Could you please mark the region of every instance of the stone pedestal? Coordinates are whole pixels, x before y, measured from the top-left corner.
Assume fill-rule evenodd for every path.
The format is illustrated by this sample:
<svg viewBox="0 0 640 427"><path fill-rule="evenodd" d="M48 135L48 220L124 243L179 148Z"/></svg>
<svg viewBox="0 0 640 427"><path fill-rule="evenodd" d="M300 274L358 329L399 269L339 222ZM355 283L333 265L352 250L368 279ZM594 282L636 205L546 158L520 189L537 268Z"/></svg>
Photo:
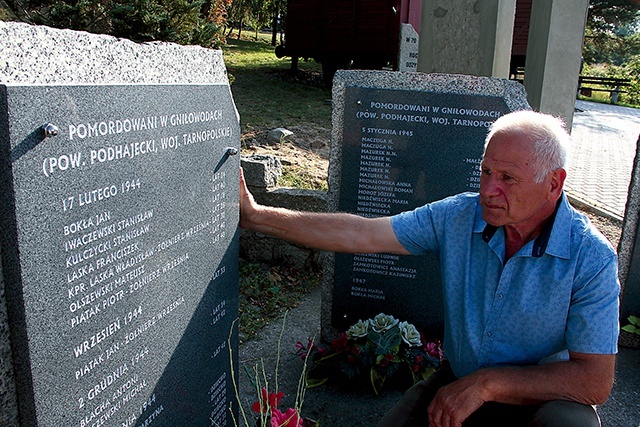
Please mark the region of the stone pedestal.
<svg viewBox="0 0 640 427"><path fill-rule="evenodd" d="M629 315L640 317L640 229L638 225L640 221L640 140L639 138L629 189L621 238L618 246L619 276L622 289L621 296L621 315L620 322L621 326L627 325ZM640 347L640 336L622 331L620 339L621 344L631 346Z"/></svg>

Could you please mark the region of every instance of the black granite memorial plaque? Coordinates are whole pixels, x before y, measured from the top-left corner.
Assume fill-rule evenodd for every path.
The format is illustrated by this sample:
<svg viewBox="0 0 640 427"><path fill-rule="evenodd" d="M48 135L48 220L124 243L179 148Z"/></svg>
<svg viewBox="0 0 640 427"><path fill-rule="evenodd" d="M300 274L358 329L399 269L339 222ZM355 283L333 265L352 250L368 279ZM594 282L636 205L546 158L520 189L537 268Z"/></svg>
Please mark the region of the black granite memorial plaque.
<svg viewBox="0 0 640 427"><path fill-rule="evenodd" d="M457 193L479 190L479 165L488 128L498 117L510 111L502 97L423 92L419 91L346 87L344 99L345 104L341 175L338 210L370 217L393 215ZM435 256L410 257L387 254L337 254L335 261L332 315L332 327L343 330L360 319L370 318L382 312L410 322L433 335L442 337L443 309L438 260Z"/></svg>
<svg viewBox="0 0 640 427"><path fill-rule="evenodd" d="M119 85L115 86L0 86L2 257L22 422L26 426L208 426L232 424L228 404L233 398L228 342L237 356L237 331L229 341L237 311L238 256L237 211L239 156L239 128L228 85Z"/></svg>

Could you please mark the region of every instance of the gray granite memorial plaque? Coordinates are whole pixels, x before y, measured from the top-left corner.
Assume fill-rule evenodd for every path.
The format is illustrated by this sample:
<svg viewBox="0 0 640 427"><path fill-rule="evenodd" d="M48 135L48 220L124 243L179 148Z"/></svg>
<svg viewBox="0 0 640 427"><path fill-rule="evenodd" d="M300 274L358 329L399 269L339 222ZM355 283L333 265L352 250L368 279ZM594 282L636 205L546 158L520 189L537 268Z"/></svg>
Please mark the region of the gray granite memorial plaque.
<svg viewBox="0 0 640 427"><path fill-rule="evenodd" d="M228 343L237 311L238 256L237 211L239 156L239 128L228 85L221 84L157 85L0 86L1 243L4 280L22 426L207 426L231 424L228 402L233 399ZM237 337L230 341L237 356Z"/></svg>
<svg viewBox="0 0 640 427"><path fill-rule="evenodd" d="M479 164L488 127L501 115L514 110L528 108L523 89L516 83L498 79L453 75L430 75L411 73L359 72L339 72L334 83L334 106L332 148L332 162L338 166L330 170L332 202L336 210L372 217L392 215L461 192L479 190ZM360 319L370 318L382 312L410 322L431 336L442 336L443 309L437 256L410 257L387 254L336 254L329 298L331 302L331 328L343 330Z"/></svg>

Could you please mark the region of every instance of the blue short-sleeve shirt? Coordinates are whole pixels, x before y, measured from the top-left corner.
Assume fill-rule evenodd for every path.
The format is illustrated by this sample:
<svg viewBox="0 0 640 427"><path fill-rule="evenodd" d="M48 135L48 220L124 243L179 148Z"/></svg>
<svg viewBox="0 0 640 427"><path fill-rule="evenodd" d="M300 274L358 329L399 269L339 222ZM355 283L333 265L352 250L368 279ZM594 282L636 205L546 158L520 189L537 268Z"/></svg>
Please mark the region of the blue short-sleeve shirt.
<svg viewBox="0 0 640 427"><path fill-rule="evenodd" d="M505 263L505 237L503 229L488 225L482 218L478 193L464 193L391 217L392 225L399 242L412 254L437 253L440 260L444 299L445 330L444 349L455 374L460 377L485 367L505 365L528 365L568 359L568 351L597 354L613 354L617 353L619 290L616 254L609 242L599 233L586 217L572 208L563 194L553 222L538 238L528 243Z"/></svg>

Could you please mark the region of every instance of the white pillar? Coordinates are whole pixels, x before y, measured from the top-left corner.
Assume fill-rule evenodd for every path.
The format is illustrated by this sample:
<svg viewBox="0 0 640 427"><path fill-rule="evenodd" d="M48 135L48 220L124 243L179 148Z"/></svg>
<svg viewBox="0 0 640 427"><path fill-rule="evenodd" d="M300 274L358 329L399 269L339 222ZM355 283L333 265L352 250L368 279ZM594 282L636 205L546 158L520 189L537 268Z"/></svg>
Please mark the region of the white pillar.
<svg viewBox="0 0 640 427"><path fill-rule="evenodd" d="M533 109L562 117L571 129L581 62L584 32L589 0L549 0L547 1L533 1L532 7L525 68L525 80L524 84L528 94L528 101Z"/></svg>
<svg viewBox="0 0 640 427"><path fill-rule="evenodd" d="M508 77L516 0L423 0L419 50L418 71L429 73L453 73L483 76Z"/></svg>

